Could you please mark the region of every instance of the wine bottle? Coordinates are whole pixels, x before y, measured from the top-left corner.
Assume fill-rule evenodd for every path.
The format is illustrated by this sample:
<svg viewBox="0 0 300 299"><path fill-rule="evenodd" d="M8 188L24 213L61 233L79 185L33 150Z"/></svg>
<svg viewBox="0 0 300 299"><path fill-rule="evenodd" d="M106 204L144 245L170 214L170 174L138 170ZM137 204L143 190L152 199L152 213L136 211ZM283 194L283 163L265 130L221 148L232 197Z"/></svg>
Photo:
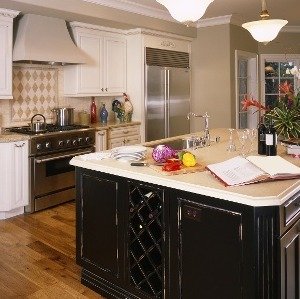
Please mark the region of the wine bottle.
<svg viewBox="0 0 300 299"><path fill-rule="evenodd" d="M273 125L272 121L271 120L267 128L266 129L266 135L265 133L266 139L266 155L269 156L276 156L277 154L277 136L276 131Z"/></svg>
<svg viewBox="0 0 300 299"><path fill-rule="evenodd" d="M267 154L266 153L266 127L263 122L261 122L258 127L258 154L263 155Z"/></svg>
<svg viewBox="0 0 300 299"><path fill-rule="evenodd" d="M96 112L97 110L95 102L95 97L92 97L91 110L91 116L90 114L91 119L91 123L96 123L97 121L97 112Z"/></svg>

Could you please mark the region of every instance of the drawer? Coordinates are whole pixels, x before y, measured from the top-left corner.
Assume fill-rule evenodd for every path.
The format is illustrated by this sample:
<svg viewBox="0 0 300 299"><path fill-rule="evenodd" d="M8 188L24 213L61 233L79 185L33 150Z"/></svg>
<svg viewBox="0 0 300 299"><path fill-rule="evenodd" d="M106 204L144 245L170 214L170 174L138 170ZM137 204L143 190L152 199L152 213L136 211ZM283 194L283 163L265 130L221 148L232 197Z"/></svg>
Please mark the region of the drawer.
<svg viewBox="0 0 300 299"><path fill-rule="evenodd" d="M292 220L300 213L300 194L298 191L298 193L293 196L293 197L284 204L284 217L285 225L286 225Z"/></svg>
<svg viewBox="0 0 300 299"><path fill-rule="evenodd" d="M116 147L123 146L139 144L141 140L140 135L135 135L131 136L117 138L113 138L108 140L108 148L111 149Z"/></svg>
<svg viewBox="0 0 300 299"><path fill-rule="evenodd" d="M134 125L132 126L126 126L115 128L111 128L109 131L109 138L116 138L128 136L133 135L139 135L140 133L140 126L138 125Z"/></svg>

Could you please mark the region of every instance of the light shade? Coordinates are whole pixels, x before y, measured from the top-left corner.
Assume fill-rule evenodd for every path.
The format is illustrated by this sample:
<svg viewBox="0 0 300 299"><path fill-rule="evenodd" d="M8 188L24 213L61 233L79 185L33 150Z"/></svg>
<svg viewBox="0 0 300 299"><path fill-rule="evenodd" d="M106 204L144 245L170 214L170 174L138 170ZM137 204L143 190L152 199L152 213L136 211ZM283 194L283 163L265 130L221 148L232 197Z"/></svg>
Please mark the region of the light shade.
<svg viewBox="0 0 300 299"><path fill-rule="evenodd" d="M211 3L215 0L155 0L166 7L169 11L172 17L178 21L183 23L187 23L194 22L201 18L204 14L206 10L210 3Z"/></svg>
<svg viewBox="0 0 300 299"><path fill-rule="evenodd" d="M249 31L254 39L265 44L275 39L282 28L284 26L289 22L287 20L275 19L264 19L266 20L262 20L250 22L242 24L242 27Z"/></svg>

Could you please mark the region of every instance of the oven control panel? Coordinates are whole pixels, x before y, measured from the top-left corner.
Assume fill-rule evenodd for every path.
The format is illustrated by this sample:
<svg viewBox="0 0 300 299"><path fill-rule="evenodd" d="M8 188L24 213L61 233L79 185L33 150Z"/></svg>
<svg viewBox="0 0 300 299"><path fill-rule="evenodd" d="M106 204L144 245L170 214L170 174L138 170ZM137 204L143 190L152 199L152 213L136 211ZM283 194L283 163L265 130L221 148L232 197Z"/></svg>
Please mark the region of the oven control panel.
<svg viewBox="0 0 300 299"><path fill-rule="evenodd" d="M57 152L65 150L88 147L94 146L95 142L95 129L84 129L86 130L81 130L69 132L58 132L54 134L45 134L42 136L36 136L31 138L30 149L30 155L35 155L52 153Z"/></svg>

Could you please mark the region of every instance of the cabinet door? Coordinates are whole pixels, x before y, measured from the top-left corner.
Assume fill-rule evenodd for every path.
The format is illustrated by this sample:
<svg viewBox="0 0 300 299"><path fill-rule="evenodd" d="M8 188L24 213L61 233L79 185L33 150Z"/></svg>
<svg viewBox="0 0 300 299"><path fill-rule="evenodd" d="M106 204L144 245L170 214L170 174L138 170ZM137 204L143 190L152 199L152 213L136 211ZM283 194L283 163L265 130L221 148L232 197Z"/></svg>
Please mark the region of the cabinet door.
<svg viewBox="0 0 300 299"><path fill-rule="evenodd" d="M0 21L0 71L1 69L0 76L0 99L11 99L12 97L12 22Z"/></svg>
<svg viewBox="0 0 300 299"><path fill-rule="evenodd" d="M300 244L300 220L298 220L281 240L281 299L296 299L300 298Z"/></svg>
<svg viewBox="0 0 300 299"><path fill-rule="evenodd" d="M29 201L29 185L28 174L29 170L28 165L28 141L18 141L20 142L2 143L0 145L0 162L1 167L0 172L0 184L1 188L0 195L1 193L0 208L1 211L10 211L16 208L28 205Z"/></svg>
<svg viewBox="0 0 300 299"><path fill-rule="evenodd" d="M103 46L103 38L96 35L88 34L79 34L77 43L80 48L88 55L90 59L90 63L79 66L78 89L78 93L95 95L100 93L101 88L103 88L102 80L103 64L102 54Z"/></svg>
<svg viewBox="0 0 300 299"><path fill-rule="evenodd" d="M95 135L96 147L96 152L101 151L103 151L107 149L107 131L105 130L99 130L101 131L96 131Z"/></svg>
<svg viewBox="0 0 300 299"><path fill-rule="evenodd" d="M107 93L122 93L126 91L126 40L121 38L113 37L105 37L105 62L106 68L105 66L106 72L104 73L105 79L105 84L104 88Z"/></svg>
<svg viewBox="0 0 300 299"><path fill-rule="evenodd" d="M121 206L119 202L118 191L118 183L108 178L102 178L95 172L88 171L80 176L79 183L77 180L77 185L80 189L80 201L78 204L77 216L78 220L77 225L77 230L82 233L77 234L77 259L85 269L87 269L96 274L100 275L104 278L116 280L120 277L119 261L122 256L119 252L119 247L121 243L119 238L120 234L119 230L122 225L119 220L120 215L119 210Z"/></svg>
<svg viewBox="0 0 300 299"><path fill-rule="evenodd" d="M176 276L173 272L180 274L177 278L178 283L178 287L171 287L171 298L193 299L198 298L206 299L221 298L242 298L241 277L241 267L242 251L240 230L241 228L241 215L233 212L206 206L181 199L180 198L176 204L178 204L175 220L172 213L173 223L177 223L177 231L175 235L171 234L171 238L177 235L177 241L175 246L179 248L178 250L179 262L176 261L176 253L173 257L173 260L170 261L171 265L178 263L178 272L171 269L171 275ZM174 204L171 199L170 204Z"/></svg>

